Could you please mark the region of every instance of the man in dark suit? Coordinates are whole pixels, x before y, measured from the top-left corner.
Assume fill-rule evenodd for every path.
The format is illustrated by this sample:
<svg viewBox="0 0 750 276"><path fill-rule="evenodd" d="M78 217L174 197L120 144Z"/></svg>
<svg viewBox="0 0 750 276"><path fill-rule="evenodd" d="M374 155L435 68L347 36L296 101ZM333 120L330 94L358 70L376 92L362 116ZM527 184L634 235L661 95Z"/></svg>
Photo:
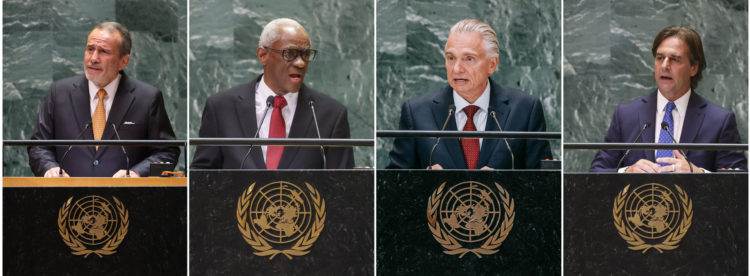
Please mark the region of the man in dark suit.
<svg viewBox="0 0 750 276"><path fill-rule="evenodd" d="M84 60L85 74L56 81L52 85L40 108L38 122L31 139L38 140L66 139L109 140L117 139L113 127L116 127L121 139L176 139L164 107L161 91L152 86L129 77L122 71L129 62L131 42L128 30L114 21L97 24L88 37ZM74 176L121 177L125 176L127 166L124 154L120 148L107 146L73 147L63 160L67 146L30 146L28 150L30 166L35 175L48 177L63 176ZM179 153L179 147L125 147L131 163L130 173L132 177L147 176L151 162L167 162L176 163Z"/></svg>
<svg viewBox="0 0 750 276"><path fill-rule="evenodd" d="M545 121L540 101L518 90L501 86L488 78L498 67L499 46L495 32L486 24L476 20L467 19L459 22L452 27L445 49L446 68L449 86L428 94L410 100L403 104L399 128L403 130L440 130L447 118L446 130L483 131L495 131L499 130L493 117L494 113L503 131L546 131ZM511 165L511 156L503 139L442 139L434 152L431 165L428 160L436 138L396 138L391 153L388 168L413 169L431 167L435 169L509 169L513 167L520 169L538 168L542 159L551 158L549 142L542 140L507 139L515 159L515 166ZM455 115L448 117L450 106L455 107Z"/></svg>
<svg viewBox="0 0 750 276"><path fill-rule="evenodd" d="M694 91L702 77L702 71L706 66L700 37L693 29L677 26L671 26L662 30L655 38L652 47L652 53L654 57L654 76L658 89L629 103L618 105L605 138L605 142L633 142L642 130L643 134L635 143L673 143L670 132L679 143L741 143L734 114L727 110L703 98ZM721 168L732 168L747 169L747 161L743 151L712 151L690 150L686 151L687 159L678 150L631 150L623 160L624 150L600 150L592 161L590 172L605 172L612 171L642 173L681 172L697 172L714 171ZM662 129L662 121L669 127L669 132ZM623 158L622 165L618 167L619 160Z"/></svg>
<svg viewBox="0 0 750 276"><path fill-rule="evenodd" d="M350 134L346 108L334 99L302 84L308 65L315 57L316 51L311 49L308 34L300 24L291 19L281 18L269 22L263 29L256 54L264 68L264 74L254 79L251 83L238 86L209 97L204 108L199 137L253 137L257 131L260 138L318 138L313 115L313 104L322 138L349 138ZM320 147L268 146L228 146L224 147L212 146L199 146L191 163L192 169L324 169L323 154ZM324 151L327 169L339 169L354 168L353 153L351 147L326 147ZM266 108L268 98L272 98L272 107Z"/></svg>

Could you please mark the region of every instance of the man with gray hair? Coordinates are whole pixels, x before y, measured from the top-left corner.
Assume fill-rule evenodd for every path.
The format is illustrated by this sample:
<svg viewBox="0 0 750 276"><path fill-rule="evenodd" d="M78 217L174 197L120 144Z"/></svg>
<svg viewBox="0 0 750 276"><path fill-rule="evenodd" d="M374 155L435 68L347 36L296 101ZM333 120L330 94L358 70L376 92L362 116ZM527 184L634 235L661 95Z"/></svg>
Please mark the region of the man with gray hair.
<svg viewBox="0 0 750 276"><path fill-rule="evenodd" d="M84 58L84 74L56 81L52 85L39 110L38 121L31 138L37 140L67 139L108 140L120 139L155 140L175 139L175 135L165 109L161 90L128 76L123 70L130 61L131 39L128 30L118 22L104 22L95 26L88 36ZM168 162L174 165L177 161L180 151L178 147L126 147L128 160L119 147L105 146L76 147L58 146L33 146L28 148L30 166L35 175L48 177L67 176L123 177L129 174L125 171L130 167L129 177L147 176L152 163Z"/></svg>
<svg viewBox="0 0 750 276"><path fill-rule="evenodd" d="M250 83L237 86L216 94L208 98L204 108L199 136L206 138L231 137L253 138L256 132L259 138L319 138L349 138L350 134L346 108L342 104L330 97L304 85L303 81L309 62L314 61L317 51L311 48L311 42L305 29L296 21L286 18L274 19L266 25L261 33L256 54L263 67L263 74L257 77ZM336 147L322 149L315 147L269 146L231 147L198 146L190 168L199 169L338 169L354 168L352 148ZM319 126L319 135L315 125Z"/></svg>
<svg viewBox="0 0 750 276"><path fill-rule="evenodd" d="M499 44L495 32L486 24L474 19L467 19L458 22L452 28L445 46L445 65L449 85L437 91L409 100L403 104L399 128L403 130L435 130L492 131L535 131L542 132L546 130L545 121L540 100L532 97L518 90L501 86L488 77L498 69ZM541 140L507 140L508 145L501 139L443 139L433 151L436 142L436 138L397 138L391 151L389 168L404 169L430 168L435 169L531 169L540 167L540 160L552 157L548 141ZM500 128L495 122L495 116Z"/></svg>

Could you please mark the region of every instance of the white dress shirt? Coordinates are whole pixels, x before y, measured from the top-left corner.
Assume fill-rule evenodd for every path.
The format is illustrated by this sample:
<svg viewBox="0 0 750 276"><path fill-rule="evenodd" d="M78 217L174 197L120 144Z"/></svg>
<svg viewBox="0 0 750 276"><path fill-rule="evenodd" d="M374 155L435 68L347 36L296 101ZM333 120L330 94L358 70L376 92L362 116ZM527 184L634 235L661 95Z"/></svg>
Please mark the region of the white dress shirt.
<svg viewBox="0 0 750 276"><path fill-rule="evenodd" d="M266 99L270 96L277 96L266 83L265 84L264 75L258 83L257 83L255 95L255 108L257 124L260 128L259 134L259 138L268 138L270 127L270 121L273 110L273 105L268 109L265 118L261 124L263 113L266 108ZM299 96L298 92L290 92L283 96L287 102L287 105L281 109L284 120L286 137L288 137L292 123L297 104L298 96ZM264 162L266 159L267 145L261 146Z"/></svg>
<svg viewBox="0 0 750 276"><path fill-rule="evenodd" d="M100 88L90 80L88 82L88 89L90 97L90 113L92 117L98 104L98 98L97 94L99 89L103 89L108 93L104 98L105 115L108 120L109 114L115 95L121 79L121 75L119 73L116 78L104 87Z"/></svg>
<svg viewBox="0 0 750 276"><path fill-rule="evenodd" d="M468 118L466 114L463 110L463 108L469 105L474 105L479 107L479 108L474 115L473 120L477 131L484 131L488 116L488 111L490 96L490 85L488 79L486 87L482 94L474 103L470 103L459 95L454 89L453 94L453 99L456 107L455 116L457 130L463 130ZM479 143L480 149L483 141L481 137Z"/></svg>

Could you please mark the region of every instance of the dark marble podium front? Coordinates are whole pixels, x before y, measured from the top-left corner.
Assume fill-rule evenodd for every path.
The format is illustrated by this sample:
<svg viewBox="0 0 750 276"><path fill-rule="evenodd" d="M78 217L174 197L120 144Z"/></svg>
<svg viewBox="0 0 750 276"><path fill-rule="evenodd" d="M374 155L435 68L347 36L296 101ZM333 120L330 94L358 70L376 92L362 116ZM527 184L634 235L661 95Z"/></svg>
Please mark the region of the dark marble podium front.
<svg viewBox="0 0 750 276"><path fill-rule="evenodd" d="M748 173L719 173L695 175L687 174L582 174L564 174L564 273L574 275L709 275L746 275L748 271L747 207ZM613 208L615 200L626 185L630 185L630 191L646 183L658 183L668 187L679 186L692 202L693 214L690 227L678 244L677 249L660 251L653 249L645 251L628 249L629 245L619 234L614 224Z"/></svg>
<svg viewBox="0 0 750 276"><path fill-rule="evenodd" d="M113 179L109 178L77 178L55 179L27 178L28 181L42 183L63 180L70 182L82 181L90 183L95 182L103 185L98 187L42 187L38 186L18 187L8 187L9 178L4 178L3 199L3 275L187 275L187 180L181 177L181 186L142 186L141 182L158 182L164 178ZM112 197L116 197L122 204L128 215L129 226L121 242L113 254L100 257L95 254L86 256L73 254L73 250L65 243L59 231L58 221L61 207L72 197L72 206L78 200L91 195L101 196L114 204ZM94 250L102 248L103 245L87 246L87 249Z"/></svg>
<svg viewBox="0 0 750 276"><path fill-rule="evenodd" d="M419 274L424 275L495 275L500 274L523 275L554 275L560 273L560 183L561 171L468 171L454 170L436 171L414 170L377 170L377 258L378 274L389 275ZM428 226L427 211L428 200L436 188L446 181L446 188L464 181L475 181L488 185L500 184L515 201L515 217L513 227L504 241L498 248L499 252L479 258L470 252L462 257L443 253L445 249L434 238Z"/></svg>
<svg viewBox="0 0 750 276"><path fill-rule="evenodd" d="M190 275L372 275L374 262L373 249L374 207L373 170L279 170L275 171L257 170L190 170ZM252 182L257 184L256 188L277 181L287 181L299 186L308 183L316 189L325 202L326 215L324 228L306 256L294 256L290 259L283 255L277 255L272 259L267 256L258 256L254 254L255 250L246 242L238 228L237 210L239 198Z"/></svg>

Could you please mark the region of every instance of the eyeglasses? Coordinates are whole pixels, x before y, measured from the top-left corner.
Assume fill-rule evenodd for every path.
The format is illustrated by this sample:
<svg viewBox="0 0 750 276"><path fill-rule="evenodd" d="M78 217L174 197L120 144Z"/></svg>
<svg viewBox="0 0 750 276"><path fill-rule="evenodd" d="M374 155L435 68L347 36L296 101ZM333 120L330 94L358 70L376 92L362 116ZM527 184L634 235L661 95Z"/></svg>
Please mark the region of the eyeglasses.
<svg viewBox="0 0 750 276"><path fill-rule="evenodd" d="M282 58L287 62L290 62L294 60L298 57L301 57L304 61L309 62L313 61L317 53L317 50L311 49L299 50L301 49L287 49L279 50L264 46L265 49L281 53Z"/></svg>

